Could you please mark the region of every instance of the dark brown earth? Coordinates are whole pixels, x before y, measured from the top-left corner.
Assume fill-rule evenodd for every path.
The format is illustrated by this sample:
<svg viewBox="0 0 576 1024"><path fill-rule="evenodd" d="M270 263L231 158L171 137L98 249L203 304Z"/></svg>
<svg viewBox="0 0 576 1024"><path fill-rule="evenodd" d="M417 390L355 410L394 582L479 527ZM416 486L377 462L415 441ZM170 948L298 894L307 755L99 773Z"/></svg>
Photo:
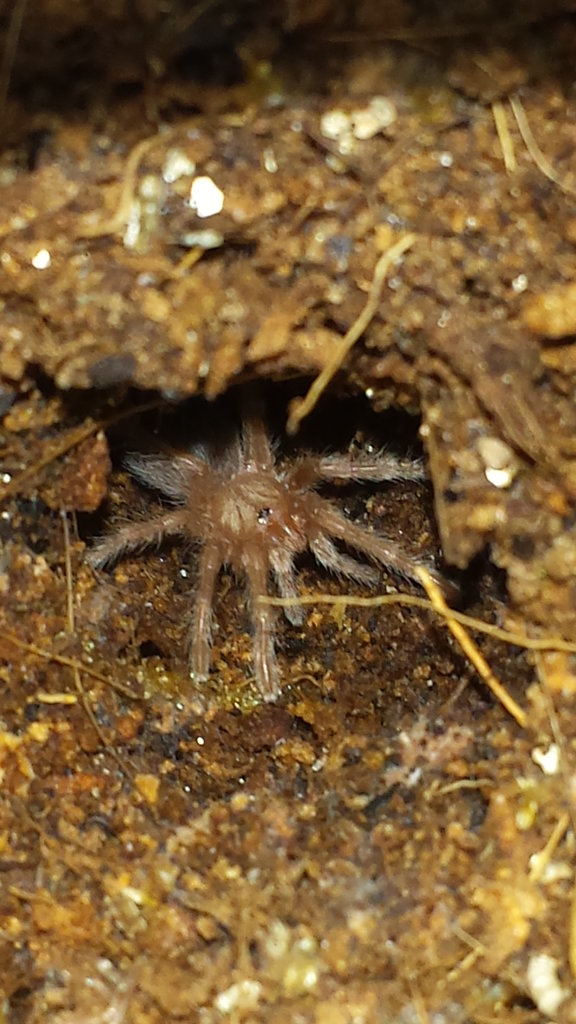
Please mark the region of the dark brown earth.
<svg viewBox="0 0 576 1024"><path fill-rule="evenodd" d="M197 443L231 408L227 392L240 382L260 377L282 457L363 443L425 453L432 484L336 488L335 498L348 513L430 558L441 549L462 610L523 637L576 639L576 3L469 4L301 2L116 3L0 2L0 416L0 997L0 1024L158 1024L165 1021L333 1024L456 1024L576 1022L576 912L574 908L576 669L569 643L540 653L474 633L487 663L527 717L521 725L497 701L435 612L425 608L309 605L304 628L278 628L285 691L276 705L262 705L251 683L249 622L237 582L223 574L218 591L213 677L203 686L188 679L185 645L195 554L175 545L124 560L110 571L95 573L84 562L85 549L110 521L147 514L158 504L121 469L124 453ZM365 310L380 259L402 239L406 252L390 267L360 338L295 438L284 435L285 418ZM365 594L303 560L302 593ZM222 211L201 218L187 200L197 178L209 178L222 192ZM410 590L383 575L382 592Z"/></svg>

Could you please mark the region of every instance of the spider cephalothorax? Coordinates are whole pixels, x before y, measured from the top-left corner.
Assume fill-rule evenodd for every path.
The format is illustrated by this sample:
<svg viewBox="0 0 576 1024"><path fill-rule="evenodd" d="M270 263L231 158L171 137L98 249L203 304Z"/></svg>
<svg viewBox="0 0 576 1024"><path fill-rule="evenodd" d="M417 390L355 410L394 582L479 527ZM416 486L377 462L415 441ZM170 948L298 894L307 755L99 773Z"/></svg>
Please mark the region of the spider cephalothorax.
<svg viewBox="0 0 576 1024"><path fill-rule="evenodd" d="M246 389L241 394L240 430L231 431L225 442L169 457L134 455L128 461L128 468L137 480L163 494L174 506L153 519L130 523L99 542L87 556L94 567L101 567L131 551L137 551L175 535L195 542L200 548L190 635L190 669L195 678L205 678L210 670L213 596L216 579L222 567L227 565L246 580L253 628L253 661L256 684L265 700L274 700L281 688L274 638L276 610L258 599L268 594L271 575L281 596L298 600L295 560L308 548L322 566L342 576L368 585L378 582L377 564L413 580L418 562L397 542L346 518L335 503L317 492L321 484L328 481L360 481L419 480L424 476L419 462L399 459L388 452L321 455L305 455L285 463L278 462L265 425L261 404L253 391ZM296 603L284 608L285 617L294 625L303 622L303 608ZM351 552L358 553L368 561L356 561Z"/></svg>

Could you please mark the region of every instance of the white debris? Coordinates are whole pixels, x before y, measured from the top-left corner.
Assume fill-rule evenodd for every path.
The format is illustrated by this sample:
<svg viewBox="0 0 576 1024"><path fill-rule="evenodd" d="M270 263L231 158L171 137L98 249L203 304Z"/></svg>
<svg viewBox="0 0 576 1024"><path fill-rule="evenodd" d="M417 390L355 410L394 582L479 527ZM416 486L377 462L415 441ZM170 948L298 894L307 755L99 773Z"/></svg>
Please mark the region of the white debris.
<svg viewBox="0 0 576 1024"><path fill-rule="evenodd" d="M484 464L484 473L489 483L500 489L505 489L509 487L517 474L519 467L513 450L504 442L499 437L481 437L477 443L477 450Z"/></svg>
<svg viewBox="0 0 576 1024"><path fill-rule="evenodd" d="M545 954L531 956L526 973L527 986L531 996L540 1012L547 1017L554 1019L559 1008L569 994L568 990L561 987L557 975L559 966L557 961L552 956Z"/></svg>
<svg viewBox="0 0 576 1024"><path fill-rule="evenodd" d="M209 176L199 176L194 179L191 186L189 204L191 208L195 210L198 217L203 218L214 216L222 211L224 203L224 193Z"/></svg>
<svg viewBox="0 0 576 1024"><path fill-rule="evenodd" d="M182 177L193 175L196 169L195 163L182 151L178 149L170 149L166 155L162 171L162 175L163 179L166 184L172 184Z"/></svg>
<svg viewBox="0 0 576 1024"><path fill-rule="evenodd" d="M374 96L365 107L355 109L348 112L337 108L327 111L322 117L320 123L320 129L323 136L338 143L339 152L343 155L350 152L355 146L356 141L365 141L373 138L392 124L397 118L396 106L386 96Z"/></svg>
<svg viewBox="0 0 576 1024"><path fill-rule="evenodd" d="M215 1000L215 1007L220 1013L229 1014L237 1010L253 1010L257 1008L262 992L262 987L259 982L249 979L245 979L234 984L224 991L219 993Z"/></svg>
<svg viewBox="0 0 576 1024"><path fill-rule="evenodd" d="M205 250L214 249L219 247L223 244L224 238L223 233L210 229L207 229L198 231L186 233L181 240L183 245L189 248L194 248L198 247Z"/></svg>
<svg viewBox="0 0 576 1024"><path fill-rule="evenodd" d="M532 759L542 770L544 774L551 776L557 774L560 766L560 751L558 745L553 743L545 750L539 747L535 747L531 752Z"/></svg>
<svg viewBox="0 0 576 1024"><path fill-rule="evenodd" d="M372 138L388 127L396 120L397 114L395 106L386 96L374 96L366 108L354 110L351 115L354 137L360 140L364 140Z"/></svg>
<svg viewBox="0 0 576 1024"><path fill-rule="evenodd" d="M40 248L33 256L31 261L34 268L38 270L46 270L51 264L51 253L45 248Z"/></svg>

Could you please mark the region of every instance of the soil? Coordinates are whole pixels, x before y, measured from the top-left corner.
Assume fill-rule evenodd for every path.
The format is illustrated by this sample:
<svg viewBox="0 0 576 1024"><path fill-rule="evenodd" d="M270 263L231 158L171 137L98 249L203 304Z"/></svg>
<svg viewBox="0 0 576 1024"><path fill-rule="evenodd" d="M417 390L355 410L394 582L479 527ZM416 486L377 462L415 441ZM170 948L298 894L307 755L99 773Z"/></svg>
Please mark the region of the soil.
<svg viewBox="0 0 576 1024"><path fill-rule="evenodd" d="M9 1024L156 1024L167 1021L291 1024L456 1024L576 1022L575 802L576 586L576 3L517 3L511 13L492 2L432 4L286 0L265 10L255 0L215 3L17 1L0 9L0 459L0 1021ZM207 684L189 679L186 650L196 553L177 544L129 556L107 571L90 570L84 552L113 523L151 514L160 502L128 476L124 454L201 444L232 411L231 390L259 379L282 458L364 444L424 455L430 483L335 487L334 498L348 514L440 565L456 608L498 630L469 629L491 671L523 714L511 715L436 611L399 602L417 589L383 574L381 590L400 603L355 607L367 590L325 575L310 557L300 564L299 588L310 597L304 625L277 628L284 689L276 704L263 704L251 681L249 622L239 581L223 572L216 597L213 672ZM285 428L290 411L340 350L343 354L315 408L290 437ZM378 269L397 243L404 249L379 281Z"/></svg>

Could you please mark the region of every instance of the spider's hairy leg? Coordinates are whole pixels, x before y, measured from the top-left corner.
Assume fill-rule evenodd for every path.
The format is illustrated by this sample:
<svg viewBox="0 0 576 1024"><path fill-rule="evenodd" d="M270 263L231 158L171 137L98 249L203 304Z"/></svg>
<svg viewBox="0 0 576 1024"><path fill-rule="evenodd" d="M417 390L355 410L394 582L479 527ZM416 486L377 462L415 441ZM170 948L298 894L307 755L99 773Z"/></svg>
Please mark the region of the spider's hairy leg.
<svg viewBox="0 0 576 1024"><path fill-rule="evenodd" d="M134 522L129 524L107 537L102 538L87 554L87 561L93 568L100 568L131 552L141 551L147 547L160 545L165 538L185 533L187 528L187 513L183 510L176 510L142 522Z"/></svg>
<svg viewBox="0 0 576 1024"><path fill-rule="evenodd" d="M199 559L198 576L192 620L189 639L190 653L190 670L195 678L201 680L206 678L209 673L211 657L212 609L214 588L216 579L222 564L222 552L218 543L212 542L206 544L203 548Z"/></svg>
<svg viewBox="0 0 576 1024"><path fill-rule="evenodd" d="M378 580L378 573L371 567L360 563L339 550L326 533L318 531L310 541L310 548L318 562L324 567L340 576L344 576L365 584L376 584Z"/></svg>
<svg viewBox="0 0 576 1024"><path fill-rule="evenodd" d="M242 389L240 397L244 459L246 463L253 464L256 469L263 471L273 471L274 465L273 451L265 424L263 403L256 388L248 385Z"/></svg>
<svg viewBox="0 0 576 1024"><path fill-rule="evenodd" d="M394 482L421 481L427 479L423 464L418 460L400 457L390 452L382 451L375 453L362 452L315 456L307 456L297 461L288 474L289 484L296 488L310 488L324 480L358 482Z"/></svg>
<svg viewBox="0 0 576 1024"><path fill-rule="evenodd" d="M251 614L254 628L253 647L253 661L256 685L265 700L272 701L278 696L280 688L279 670L275 652L274 637L274 628L276 615L273 607L257 600L267 595L268 564L266 555L260 548L254 547L244 553L242 564L247 577L251 602Z"/></svg>
<svg viewBox="0 0 576 1024"><path fill-rule="evenodd" d="M186 501L190 488L191 480L200 478L207 470L206 462L198 456L192 454L180 455L173 457L133 454L126 457L125 464L130 473L141 483L161 493L170 499L178 503Z"/></svg>
<svg viewBox="0 0 576 1024"><path fill-rule="evenodd" d="M270 554L270 563L280 596L285 599L298 600L299 596L294 569L294 557L291 552L274 550ZM301 625L305 616L301 605L294 604L283 608L285 617L293 625Z"/></svg>
<svg viewBox="0 0 576 1024"><path fill-rule="evenodd" d="M396 542L378 533L374 533L342 516L339 511L323 500L318 506L317 522L319 527L332 537L364 554L387 569L407 578L419 583L416 573L418 566L425 563L412 556ZM443 587L443 580L436 572L427 565L432 577Z"/></svg>
<svg viewBox="0 0 576 1024"><path fill-rule="evenodd" d="M421 481L427 478L422 462L416 459L403 458L385 450L373 453L360 451L356 453L335 454L321 457L317 460L317 479L346 480L362 482L394 482Z"/></svg>

